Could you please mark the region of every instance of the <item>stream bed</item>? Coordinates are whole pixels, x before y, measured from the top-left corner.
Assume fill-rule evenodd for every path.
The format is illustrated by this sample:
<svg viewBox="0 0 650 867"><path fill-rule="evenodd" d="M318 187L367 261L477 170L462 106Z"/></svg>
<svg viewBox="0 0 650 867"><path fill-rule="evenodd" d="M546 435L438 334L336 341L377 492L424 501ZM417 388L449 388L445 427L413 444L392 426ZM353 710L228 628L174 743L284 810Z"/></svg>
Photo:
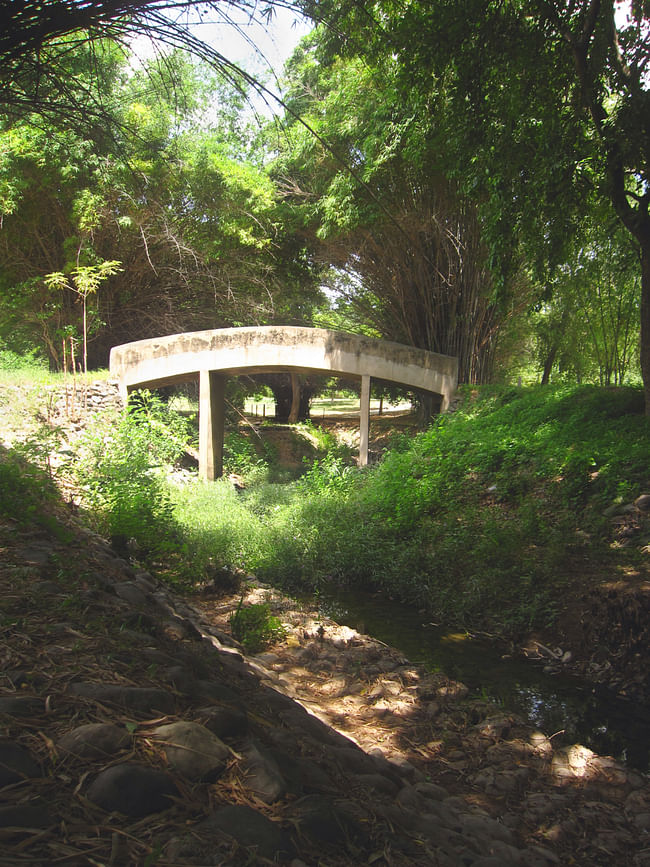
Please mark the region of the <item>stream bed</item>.
<svg viewBox="0 0 650 867"><path fill-rule="evenodd" d="M610 755L630 767L646 772L650 765L650 707L617 696L609 690L568 675L544 673L543 664L516 657L504 657L502 649L487 641L460 633L454 633L426 622L426 617L413 608L366 592L337 588L319 595L317 606L322 614L398 649L411 661L465 683L473 694L489 699L504 709L522 716L561 744L580 743L601 755Z"/></svg>

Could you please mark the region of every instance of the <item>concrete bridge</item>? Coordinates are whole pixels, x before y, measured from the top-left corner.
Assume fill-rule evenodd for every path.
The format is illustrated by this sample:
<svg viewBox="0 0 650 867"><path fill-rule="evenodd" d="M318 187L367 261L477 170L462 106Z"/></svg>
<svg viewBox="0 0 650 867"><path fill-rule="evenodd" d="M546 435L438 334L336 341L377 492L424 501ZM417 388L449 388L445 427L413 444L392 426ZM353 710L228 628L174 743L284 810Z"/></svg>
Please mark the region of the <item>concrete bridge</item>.
<svg viewBox="0 0 650 867"><path fill-rule="evenodd" d="M457 386L458 362L455 358L388 341L324 329L288 326L267 326L221 329L178 334L128 343L112 348L110 358L110 371L118 379L123 397L133 388L152 388L199 379L199 475L210 481L222 474L224 423L225 376L265 372L323 372L361 380L360 443L359 464L366 465L368 458L371 377L434 393L442 397L441 410L446 410Z"/></svg>

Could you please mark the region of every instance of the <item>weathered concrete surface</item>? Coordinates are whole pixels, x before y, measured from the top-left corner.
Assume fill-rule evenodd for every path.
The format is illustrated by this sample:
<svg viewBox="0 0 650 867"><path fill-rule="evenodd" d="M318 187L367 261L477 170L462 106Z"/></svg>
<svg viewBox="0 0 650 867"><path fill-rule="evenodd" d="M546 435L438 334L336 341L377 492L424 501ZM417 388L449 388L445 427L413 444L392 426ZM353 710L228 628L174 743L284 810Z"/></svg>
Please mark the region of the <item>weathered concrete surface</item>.
<svg viewBox="0 0 650 867"><path fill-rule="evenodd" d="M350 377L369 376L440 394L448 401L457 384L458 359L387 341L323 329L288 326L233 328L187 333L134 342L115 347L111 350L110 371L119 379L123 389L141 385L156 386L198 375L200 369L233 373L275 370L328 371Z"/></svg>
<svg viewBox="0 0 650 867"><path fill-rule="evenodd" d="M361 443L360 463L367 462L369 385L371 377L438 394L442 397L441 410L446 410L457 386L458 359L388 341L323 329L289 326L267 326L221 329L179 334L138 341L115 347L111 350L110 371L119 381L122 394L135 387L157 387L198 378L201 372L202 384L201 411L204 415L204 446L200 463L200 474L207 479L220 474L221 455L220 432L222 428L221 411L212 399L219 389L213 378L211 389L208 385L208 374L236 374L275 371L326 372L362 380ZM213 413L209 422L205 417L208 412Z"/></svg>

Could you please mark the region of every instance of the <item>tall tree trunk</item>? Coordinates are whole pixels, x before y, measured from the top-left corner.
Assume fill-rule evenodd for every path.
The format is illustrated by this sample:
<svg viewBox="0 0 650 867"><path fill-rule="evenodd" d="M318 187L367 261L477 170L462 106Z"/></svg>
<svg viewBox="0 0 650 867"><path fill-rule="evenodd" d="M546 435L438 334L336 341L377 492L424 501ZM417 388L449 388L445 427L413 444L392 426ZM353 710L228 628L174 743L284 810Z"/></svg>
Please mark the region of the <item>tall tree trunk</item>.
<svg viewBox="0 0 650 867"><path fill-rule="evenodd" d="M541 385L547 385L549 382L552 369L558 350L558 344L554 344L551 348L547 355L544 363L541 381Z"/></svg>
<svg viewBox="0 0 650 867"><path fill-rule="evenodd" d="M641 371L644 386L645 404L645 414L650 417L650 231L647 237L641 245L641 267L642 271L641 288L641 323L640 356Z"/></svg>

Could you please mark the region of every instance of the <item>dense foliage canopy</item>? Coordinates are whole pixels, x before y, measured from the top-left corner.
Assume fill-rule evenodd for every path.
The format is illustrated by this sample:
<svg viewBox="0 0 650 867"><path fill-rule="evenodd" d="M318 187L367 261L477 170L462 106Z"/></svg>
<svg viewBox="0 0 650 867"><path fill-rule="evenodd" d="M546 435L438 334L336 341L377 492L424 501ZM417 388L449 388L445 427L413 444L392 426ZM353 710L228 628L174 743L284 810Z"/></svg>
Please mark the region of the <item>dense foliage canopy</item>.
<svg viewBox="0 0 650 867"><path fill-rule="evenodd" d="M641 366L646 388L646 404L650 412L650 212L650 94L647 75L650 56L650 17L646 4L634 2L627 6L601 0L518 0L514 2L430 0L413 0L397 5L387 0L336 2L321 0L308 5L337 24L326 32L329 55L398 56L404 98L415 91L434 120L438 143L445 148L446 173L479 202L493 266L502 280L517 266L522 251L539 276L566 259L568 243L579 229L590 199L608 204L632 238L639 252L641 281Z"/></svg>
<svg viewBox="0 0 650 867"><path fill-rule="evenodd" d="M462 381L481 383L498 377L565 378L619 384L637 375L640 340L643 381L650 387L650 217L648 60L650 24L644 4L604 2L449 0L336 0L191 3L187 0L92 2L27 0L0 4L6 26L0 39L0 339L19 352L40 345L54 366L60 364L64 338L88 332L89 362L103 364L112 343L190 328L269 322L313 322L369 332L459 357ZM269 17L277 7L300 7L320 23L287 65L283 127L255 128L245 101L252 77L196 38L190 24L207 15L230 21L236 12ZM128 40L138 32L158 38L155 58L143 67L133 59ZM102 280L83 292L77 278L101 274Z"/></svg>

